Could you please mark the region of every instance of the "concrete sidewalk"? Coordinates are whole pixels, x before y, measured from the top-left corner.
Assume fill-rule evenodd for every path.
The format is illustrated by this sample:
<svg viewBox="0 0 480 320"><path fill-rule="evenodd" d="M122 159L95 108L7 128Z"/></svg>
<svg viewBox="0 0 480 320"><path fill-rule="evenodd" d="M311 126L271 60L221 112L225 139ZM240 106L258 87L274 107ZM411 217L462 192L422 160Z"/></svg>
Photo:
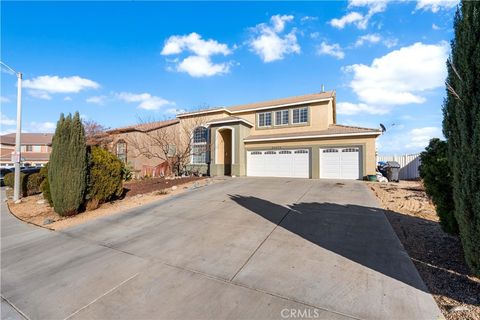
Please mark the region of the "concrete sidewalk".
<svg viewBox="0 0 480 320"><path fill-rule="evenodd" d="M441 314L371 193L362 182L305 180L301 179L239 178L188 192L166 200L100 219L60 232L53 232L23 223L10 215L2 201L1 227L2 253L1 269L2 277L2 316L25 316L31 319L118 319L178 319L272 319L297 318L360 319L438 319Z"/></svg>

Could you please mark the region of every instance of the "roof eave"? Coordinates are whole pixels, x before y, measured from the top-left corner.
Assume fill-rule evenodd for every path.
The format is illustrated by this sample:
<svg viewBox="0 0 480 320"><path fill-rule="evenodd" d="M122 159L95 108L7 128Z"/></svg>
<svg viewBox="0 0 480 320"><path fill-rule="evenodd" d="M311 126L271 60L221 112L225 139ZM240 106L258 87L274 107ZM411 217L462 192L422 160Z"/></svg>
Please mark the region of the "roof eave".
<svg viewBox="0 0 480 320"><path fill-rule="evenodd" d="M261 138L249 139L247 138L242 141L246 142L252 142L271 141L296 140L308 139L323 138L338 137L361 136L377 136L382 135L380 131L376 132L371 132L353 133L331 134L310 135L308 136L291 136L281 137Z"/></svg>

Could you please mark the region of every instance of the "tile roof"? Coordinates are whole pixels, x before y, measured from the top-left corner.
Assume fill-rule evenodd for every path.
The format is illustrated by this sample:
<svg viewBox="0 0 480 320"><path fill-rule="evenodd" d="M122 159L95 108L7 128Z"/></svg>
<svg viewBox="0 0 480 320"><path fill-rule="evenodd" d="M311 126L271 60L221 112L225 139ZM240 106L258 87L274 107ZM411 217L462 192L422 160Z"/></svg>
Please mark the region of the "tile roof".
<svg viewBox="0 0 480 320"><path fill-rule="evenodd" d="M52 133L21 133L21 145L51 145L52 141L53 135ZM0 140L1 144L10 145L15 145L15 133L11 133L4 135L0 136Z"/></svg>
<svg viewBox="0 0 480 320"><path fill-rule="evenodd" d="M253 103L237 105L229 107L226 109L233 112L237 112L245 110L254 109L266 107L289 104L295 104L314 100L327 99L331 98L335 95L335 91L328 91L324 92L291 97Z"/></svg>
<svg viewBox="0 0 480 320"><path fill-rule="evenodd" d="M363 134L380 135L382 130L378 129L366 128L350 126L339 125L335 124L336 125L330 125L328 129L324 130L303 132L284 133L263 135L251 135L245 138L244 137L244 141L251 141L274 140L285 140L290 138L295 139L307 138L319 136L336 136L356 134L361 135Z"/></svg>
<svg viewBox="0 0 480 320"><path fill-rule="evenodd" d="M158 121L139 124L123 127L112 129L107 131L107 133L120 133L136 131L142 132L146 132L158 129L175 124L179 123L179 119L170 119L172 120Z"/></svg>
<svg viewBox="0 0 480 320"><path fill-rule="evenodd" d="M23 160L21 161L23 162L36 161L48 161L49 159L50 153L29 152L22 152L21 156ZM2 153L0 157L1 162L2 161L11 161L11 152L14 150L8 150L11 151L7 154Z"/></svg>
<svg viewBox="0 0 480 320"><path fill-rule="evenodd" d="M286 105L306 103L313 100L320 100L334 98L335 96L335 91L328 91L324 92L316 93L277 99L245 104L231 106L199 110L185 113L177 115L177 117L187 116L192 115L199 113L210 113L222 111L225 111L229 113L238 113L246 110L272 107Z"/></svg>
<svg viewBox="0 0 480 320"><path fill-rule="evenodd" d="M253 124L246 120L245 119L233 116L228 116L226 117L215 119L208 121L209 124L218 124L232 122L243 122L253 126Z"/></svg>

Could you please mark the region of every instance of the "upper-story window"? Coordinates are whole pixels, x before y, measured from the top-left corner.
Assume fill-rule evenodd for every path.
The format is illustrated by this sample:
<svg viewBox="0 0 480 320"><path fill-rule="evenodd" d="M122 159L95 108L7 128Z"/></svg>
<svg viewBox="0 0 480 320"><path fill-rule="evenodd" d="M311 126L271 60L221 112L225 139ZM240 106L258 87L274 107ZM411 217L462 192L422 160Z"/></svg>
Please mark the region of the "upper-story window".
<svg viewBox="0 0 480 320"><path fill-rule="evenodd" d="M289 110L281 110L275 112L275 125L277 126L284 125L288 125L289 123Z"/></svg>
<svg viewBox="0 0 480 320"><path fill-rule="evenodd" d="M308 121L308 107L303 107L301 108L297 108L292 110L292 123L294 124L298 124L307 123Z"/></svg>
<svg viewBox="0 0 480 320"><path fill-rule="evenodd" d="M32 151L33 150L33 146L31 145L26 145L26 151Z"/></svg>
<svg viewBox="0 0 480 320"><path fill-rule="evenodd" d="M192 164L203 164L207 163L207 151L208 133L208 129L204 127L198 127L193 131L192 144Z"/></svg>
<svg viewBox="0 0 480 320"><path fill-rule="evenodd" d="M272 113L270 112L266 112L262 113L259 113L258 116L258 127L267 127L272 125Z"/></svg>
<svg viewBox="0 0 480 320"><path fill-rule="evenodd" d="M42 146L38 145L34 145L32 149L33 152L42 152Z"/></svg>
<svg viewBox="0 0 480 320"><path fill-rule="evenodd" d="M127 143L123 140L119 140L116 144L116 154L119 159L123 162L126 163L127 159Z"/></svg>

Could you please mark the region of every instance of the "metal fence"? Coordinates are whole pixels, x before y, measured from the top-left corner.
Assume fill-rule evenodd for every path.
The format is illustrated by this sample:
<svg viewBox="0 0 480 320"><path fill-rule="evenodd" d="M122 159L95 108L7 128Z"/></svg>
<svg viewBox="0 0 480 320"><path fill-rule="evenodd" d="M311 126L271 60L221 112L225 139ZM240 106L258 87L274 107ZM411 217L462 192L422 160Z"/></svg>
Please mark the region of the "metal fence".
<svg viewBox="0 0 480 320"><path fill-rule="evenodd" d="M399 179L415 179L420 177L418 169L420 165L420 161L419 154L411 154L407 155L401 155L399 156L395 155L389 156L381 155L377 156L377 162L382 161L396 161L400 164Z"/></svg>

